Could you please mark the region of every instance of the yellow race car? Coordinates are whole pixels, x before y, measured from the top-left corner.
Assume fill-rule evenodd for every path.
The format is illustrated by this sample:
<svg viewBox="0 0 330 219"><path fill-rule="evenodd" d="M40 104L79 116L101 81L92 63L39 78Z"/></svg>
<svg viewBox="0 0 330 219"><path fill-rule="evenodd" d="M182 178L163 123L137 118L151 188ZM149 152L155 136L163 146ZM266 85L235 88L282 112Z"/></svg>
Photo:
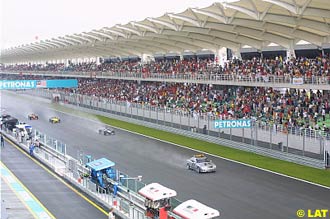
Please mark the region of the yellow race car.
<svg viewBox="0 0 330 219"><path fill-rule="evenodd" d="M54 124L55 123L60 123L60 121L61 121L59 117L53 116L55 117L51 117L49 120L49 122Z"/></svg>

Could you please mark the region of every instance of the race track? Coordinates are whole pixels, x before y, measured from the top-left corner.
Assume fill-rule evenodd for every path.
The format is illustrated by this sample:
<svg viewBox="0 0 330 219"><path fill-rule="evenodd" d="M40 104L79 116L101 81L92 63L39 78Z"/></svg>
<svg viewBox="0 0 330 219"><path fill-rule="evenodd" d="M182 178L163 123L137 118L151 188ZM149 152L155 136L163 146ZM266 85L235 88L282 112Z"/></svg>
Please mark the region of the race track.
<svg viewBox="0 0 330 219"><path fill-rule="evenodd" d="M67 153L76 158L78 150L83 150L86 154L91 154L96 158L105 157L116 162L118 168L132 176L143 175L143 182L157 182L176 190L180 200L186 200L192 198L202 202L221 211L222 218L229 219L261 219L296 218L296 210L301 209L316 209L329 208L330 190L252 168L214 157L210 157L217 166L217 172L209 174L198 174L185 168L185 160L196 153L190 150L116 129L116 136L103 136L98 134L97 130L101 125L92 121L74 116L61 113L48 108L46 104L26 98L24 99L6 95L3 91L1 103L8 113L27 122L35 128L68 144ZM48 118L57 114L63 121L59 124L49 124ZM27 115L33 112L39 114L39 121L27 121Z"/></svg>

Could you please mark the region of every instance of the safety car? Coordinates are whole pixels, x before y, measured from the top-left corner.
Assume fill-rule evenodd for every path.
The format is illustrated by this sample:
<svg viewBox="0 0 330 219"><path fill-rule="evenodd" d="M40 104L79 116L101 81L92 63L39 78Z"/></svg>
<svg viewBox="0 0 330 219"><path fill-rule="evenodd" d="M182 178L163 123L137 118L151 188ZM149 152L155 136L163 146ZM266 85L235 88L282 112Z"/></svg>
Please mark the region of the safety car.
<svg viewBox="0 0 330 219"><path fill-rule="evenodd" d="M61 121L59 117L54 116L50 118L49 121L49 122L54 124L55 123L60 123Z"/></svg>
<svg viewBox="0 0 330 219"><path fill-rule="evenodd" d="M31 120L38 120L39 118L37 114L33 113L32 113L28 115L28 119Z"/></svg>
<svg viewBox="0 0 330 219"><path fill-rule="evenodd" d="M193 170L199 173L210 172L215 172L216 170L216 165L204 155L202 154L197 154L195 155L186 161L186 165L187 169L192 170Z"/></svg>
<svg viewBox="0 0 330 219"><path fill-rule="evenodd" d="M115 134L115 130L109 127L103 127L105 128L100 128L98 131L99 134L106 135L114 135Z"/></svg>

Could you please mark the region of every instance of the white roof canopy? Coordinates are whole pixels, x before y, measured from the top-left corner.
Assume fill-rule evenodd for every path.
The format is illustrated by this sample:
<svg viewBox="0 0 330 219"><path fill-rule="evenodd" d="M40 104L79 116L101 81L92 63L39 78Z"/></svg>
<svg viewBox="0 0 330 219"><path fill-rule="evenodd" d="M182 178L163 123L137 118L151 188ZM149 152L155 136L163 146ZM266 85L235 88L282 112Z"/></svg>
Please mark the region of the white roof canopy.
<svg viewBox="0 0 330 219"><path fill-rule="evenodd" d="M8 62L35 61L85 57L102 57L135 55L139 56L143 54L166 53L171 51L182 52L186 50L195 51L203 49L208 49L214 52L221 47L226 47L237 50L246 45L261 50L271 43L274 43L288 49L293 49L297 42L303 40L320 47L324 44L330 43L330 1L326 0L242 0L237 2L228 3L224 2L217 2L205 8L190 8L180 13L167 13L160 17L154 18L147 18L141 21L133 21L123 25L119 24L112 27L105 27L101 29L62 37L7 49L1 51L1 62Z"/></svg>
<svg viewBox="0 0 330 219"><path fill-rule="evenodd" d="M162 199L169 198L173 197L177 195L176 191L173 190L161 185L157 183L153 183L146 185L146 186L139 190L139 194L153 201L157 201Z"/></svg>
<svg viewBox="0 0 330 219"><path fill-rule="evenodd" d="M214 218L220 216L220 215L219 211L209 207L195 200L190 200L186 201L177 206L173 211L176 214L185 219L209 219Z"/></svg>

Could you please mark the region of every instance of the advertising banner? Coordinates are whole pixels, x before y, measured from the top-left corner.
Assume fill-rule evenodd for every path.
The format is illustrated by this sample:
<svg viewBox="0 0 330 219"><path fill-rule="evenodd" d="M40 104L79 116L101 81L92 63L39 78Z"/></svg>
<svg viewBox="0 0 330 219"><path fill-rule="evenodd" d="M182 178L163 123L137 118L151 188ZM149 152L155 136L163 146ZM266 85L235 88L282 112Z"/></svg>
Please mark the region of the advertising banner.
<svg viewBox="0 0 330 219"><path fill-rule="evenodd" d="M251 120L217 120L215 121L214 122L214 128L218 129L219 128L251 128Z"/></svg>
<svg viewBox="0 0 330 219"><path fill-rule="evenodd" d="M25 89L46 88L76 88L78 87L78 83L77 79L65 79L61 80L0 80L0 90L14 90Z"/></svg>
<svg viewBox="0 0 330 219"><path fill-rule="evenodd" d="M65 80L47 80L47 86L45 87L50 88L76 88L78 87L78 83L77 79L67 79Z"/></svg>
<svg viewBox="0 0 330 219"><path fill-rule="evenodd" d="M299 85L305 84L304 83L304 82L303 78L292 78L292 84Z"/></svg>
<svg viewBox="0 0 330 219"><path fill-rule="evenodd" d="M23 89L31 89L36 88L36 81L34 80L0 80L0 90Z"/></svg>

